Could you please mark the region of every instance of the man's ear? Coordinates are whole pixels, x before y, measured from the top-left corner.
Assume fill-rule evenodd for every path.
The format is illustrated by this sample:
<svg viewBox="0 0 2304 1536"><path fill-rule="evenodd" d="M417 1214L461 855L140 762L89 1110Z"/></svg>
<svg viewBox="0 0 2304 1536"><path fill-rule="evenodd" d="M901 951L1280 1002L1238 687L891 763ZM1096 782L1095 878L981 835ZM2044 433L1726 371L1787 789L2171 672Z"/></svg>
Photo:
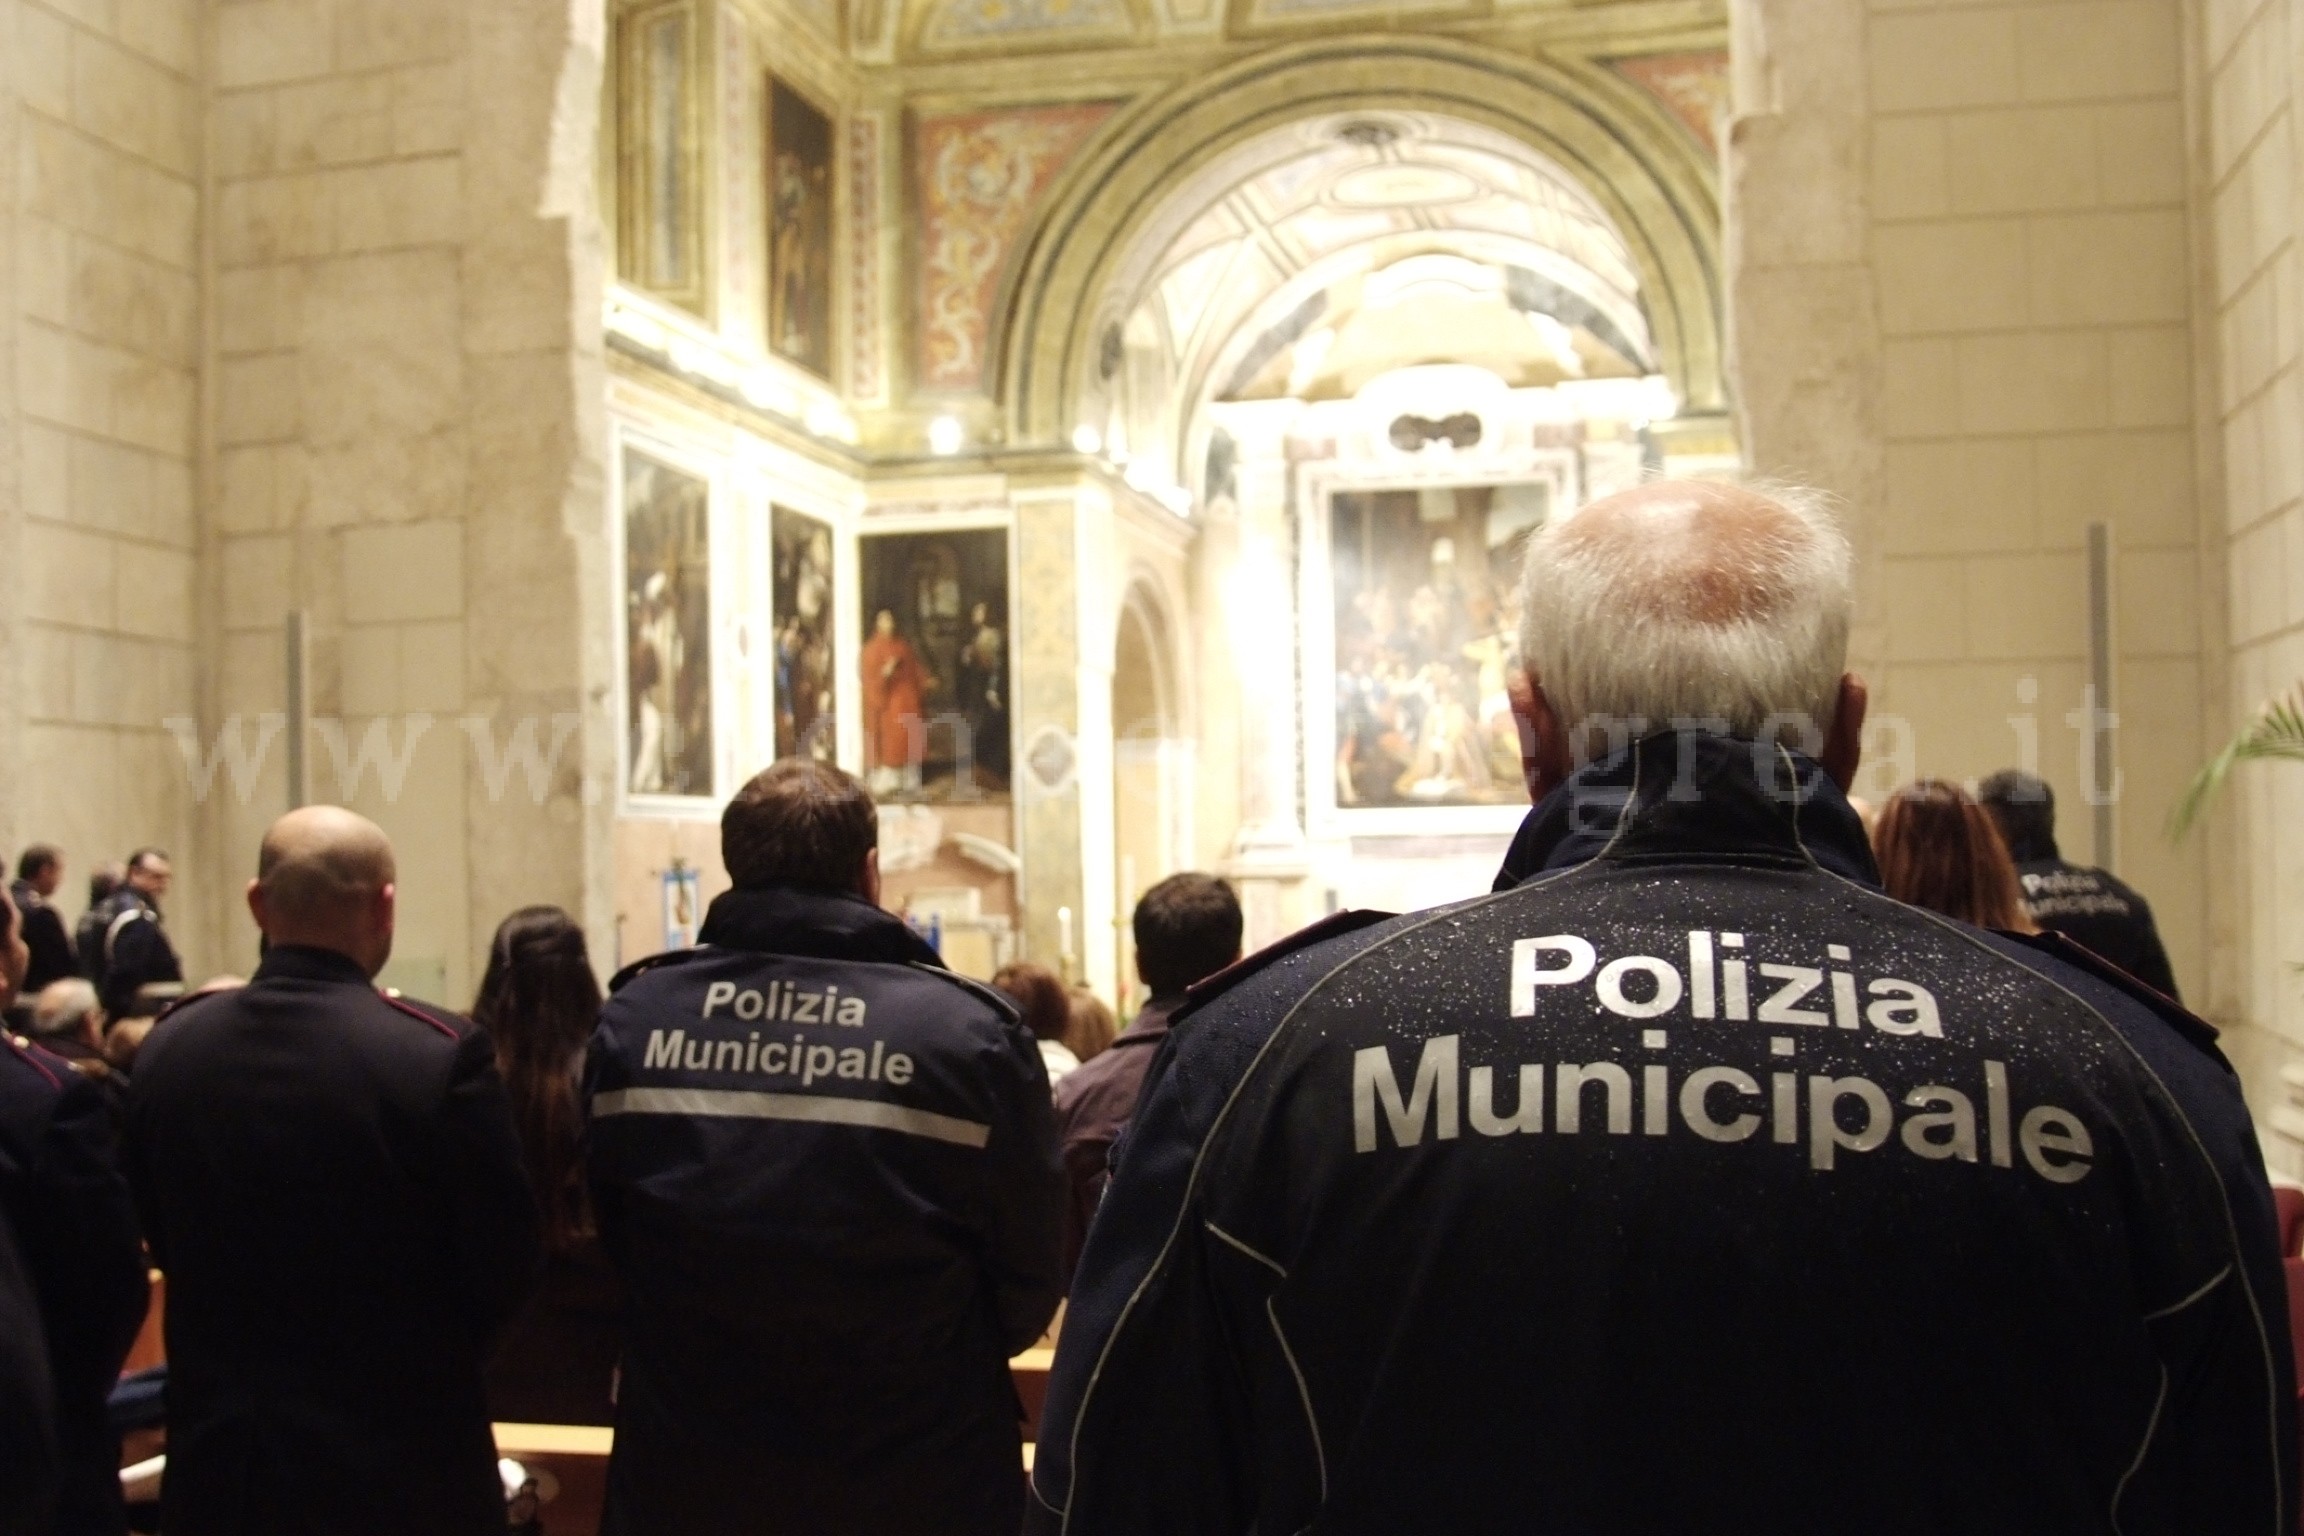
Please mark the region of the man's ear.
<svg viewBox="0 0 2304 1536"><path fill-rule="evenodd" d="M1833 718L1826 735L1819 761L1827 776L1845 793L1850 790L1861 761L1861 734L1868 707L1868 689L1858 674L1851 672L1843 675L1840 681Z"/></svg>
<svg viewBox="0 0 2304 1536"><path fill-rule="evenodd" d="M252 878L245 887L245 900L251 916L260 932L264 931L266 924L266 903L260 881Z"/></svg>
<svg viewBox="0 0 2304 1536"><path fill-rule="evenodd" d="M868 902L876 906L880 903L882 885L877 847L867 852L857 892Z"/></svg>
<svg viewBox="0 0 2304 1536"><path fill-rule="evenodd" d="M1516 669L1507 672L1506 689L1512 713L1519 726L1524 777L1533 803L1540 802L1571 775L1571 763L1566 738L1548 698L1532 670Z"/></svg>

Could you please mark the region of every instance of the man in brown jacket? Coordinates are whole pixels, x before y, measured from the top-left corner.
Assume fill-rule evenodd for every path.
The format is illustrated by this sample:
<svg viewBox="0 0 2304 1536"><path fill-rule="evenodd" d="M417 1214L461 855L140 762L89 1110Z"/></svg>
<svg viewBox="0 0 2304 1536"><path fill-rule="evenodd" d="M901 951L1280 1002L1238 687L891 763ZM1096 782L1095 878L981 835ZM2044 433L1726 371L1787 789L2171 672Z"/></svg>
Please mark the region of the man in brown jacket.
<svg viewBox="0 0 2304 1536"><path fill-rule="evenodd" d="M1240 958L1243 921L1238 899L1227 881L1201 872L1182 872L1158 882L1141 897L1132 918L1138 975L1152 995L1132 1024L1109 1048L1063 1078L1056 1094L1057 1117L1069 1187L1064 1230L1064 1278L1068 1284L1107 1178L1111 1148L1132 1116L1151 1063L1168 1032L1168 1017L1183 1005L1187 988Z"/></svg>

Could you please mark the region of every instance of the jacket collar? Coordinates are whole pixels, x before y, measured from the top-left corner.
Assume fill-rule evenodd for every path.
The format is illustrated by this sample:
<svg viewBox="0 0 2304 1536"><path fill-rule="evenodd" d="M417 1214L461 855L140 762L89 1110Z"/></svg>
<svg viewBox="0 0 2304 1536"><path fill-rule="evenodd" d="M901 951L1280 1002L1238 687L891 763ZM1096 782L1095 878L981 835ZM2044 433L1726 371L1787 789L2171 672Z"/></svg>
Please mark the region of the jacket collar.
<svg viewBox="0 0 2304 1536"><path fill-rule="evenodd" d="M1184 1008L1188 1000L1188 994L1179 993L1148 1000L1127 1029L1112 1043L1117 1044L1123 1041L1156 1042L1165 1037L1169 1030L1172 1017Z"/></svg>
<svg viewBox="0 0 2304 1536"><path fill-rule="evenodd" d="M267 946L252 981L279 979L353 983L373 986L371 978L356 961L337 951L303 945L273 944Z"/></svg>
<svg viewBox="0 0 2304 1536"><path fill-rule="evenodd" d="M1795 868L1811 864L1867 885L1878 886L1879 877L1861 819L1817 763L1800 753L1747 739L1697 731L1652 734L1579 770L1531 810L1509 848L1493 889L1508 890L1533 877L1604 857L1619 862L1773 864Z"/></svg>
<svg viewBox="0 0 2304 1536"><path fill-rule="evenodd" d="M924 964L943 968L939 955L900 918L850 893L788 885L728 890L712 901L699 936L702 943L726 948L842 960Z"/></svg>

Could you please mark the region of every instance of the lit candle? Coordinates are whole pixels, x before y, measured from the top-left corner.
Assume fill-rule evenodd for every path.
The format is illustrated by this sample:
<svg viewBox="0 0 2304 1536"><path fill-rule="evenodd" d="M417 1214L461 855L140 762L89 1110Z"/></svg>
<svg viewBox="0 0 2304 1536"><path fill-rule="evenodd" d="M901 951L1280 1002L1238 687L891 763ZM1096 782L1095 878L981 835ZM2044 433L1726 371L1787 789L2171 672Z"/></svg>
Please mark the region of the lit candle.
<svg viewBox="0 0 2304 1536"><path fill-rule="evenodd" d="M1057 915L1059 935L1059 955L1062 960L1068 961L1073 958L1072 911L1067 905L1059 908Z"/></svg>

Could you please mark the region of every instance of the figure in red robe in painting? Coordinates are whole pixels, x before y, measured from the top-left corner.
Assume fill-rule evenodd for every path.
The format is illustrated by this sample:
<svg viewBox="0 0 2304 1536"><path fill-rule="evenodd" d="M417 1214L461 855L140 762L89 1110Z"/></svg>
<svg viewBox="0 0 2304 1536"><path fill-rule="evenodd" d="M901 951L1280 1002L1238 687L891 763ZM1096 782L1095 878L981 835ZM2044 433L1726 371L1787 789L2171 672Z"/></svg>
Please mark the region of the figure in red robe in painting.
<svg viewBox="0 0 2304 1536"><path fill-rule="evenodd" d="M866 729L867 783L875 794L917 792L921 786L921 761L926 749L926 722L923 716L924 693L936 684L907 640L897 632L894 613L883 609L876 616L873 634L862 647L860 665Z"/></svg>

